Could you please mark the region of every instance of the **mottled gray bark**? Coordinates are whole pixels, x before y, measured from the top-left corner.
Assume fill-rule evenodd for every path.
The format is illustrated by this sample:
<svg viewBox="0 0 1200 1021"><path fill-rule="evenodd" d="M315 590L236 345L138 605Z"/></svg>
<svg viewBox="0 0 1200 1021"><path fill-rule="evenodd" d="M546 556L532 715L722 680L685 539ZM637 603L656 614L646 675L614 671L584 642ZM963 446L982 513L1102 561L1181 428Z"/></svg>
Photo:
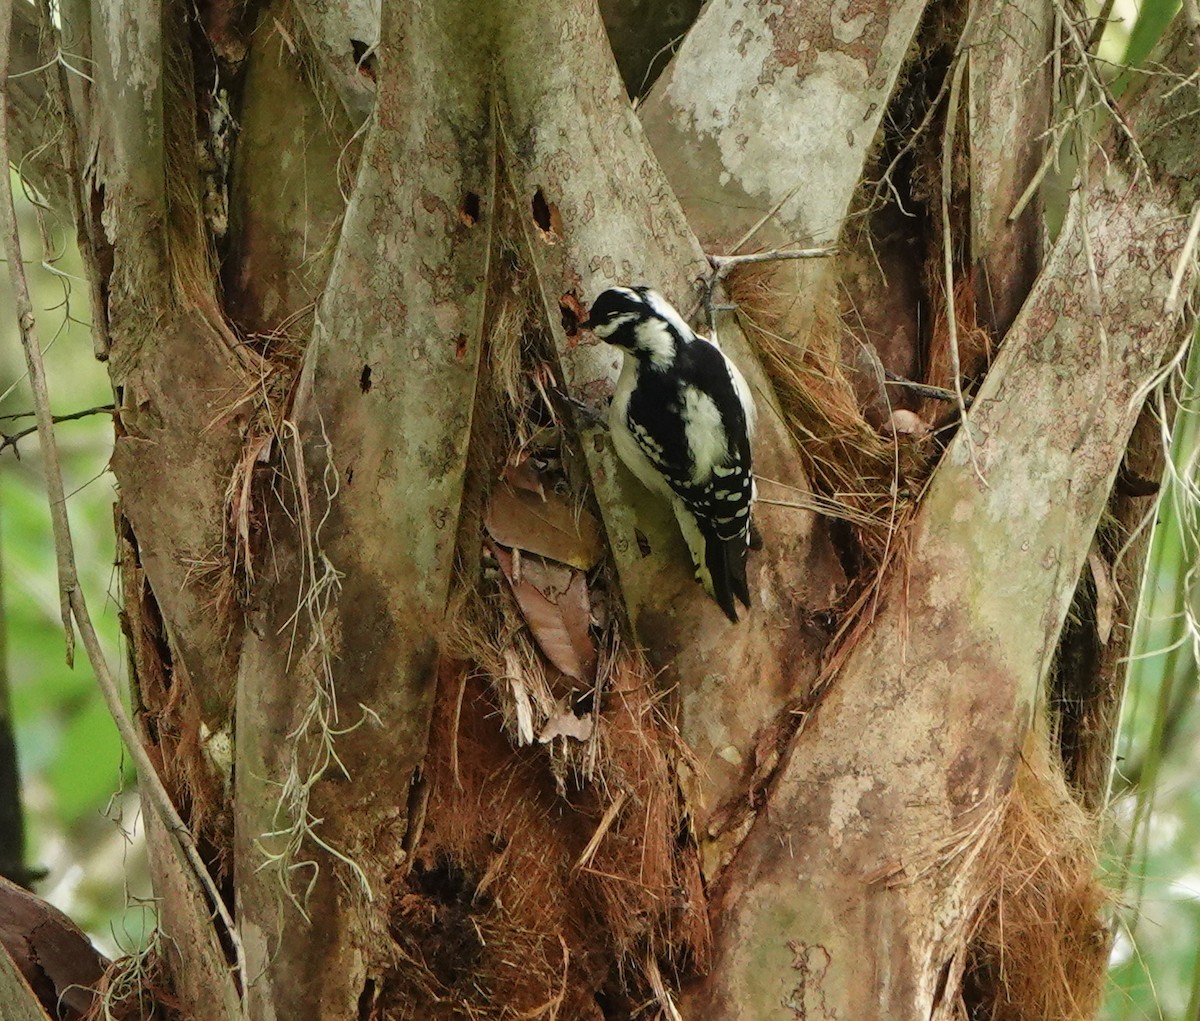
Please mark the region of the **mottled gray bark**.
<svg viewBox="0 0 1200 1021"><path fill-rule="evenodd" d="M639 112L646 136L692 228L710 255L837 243L893 88L925 5L908 0L843 19L843 11L812 0L752 5L717 0L707 5ZM780 710L802 698L818 674L814 667L783 651L790 663L774 689L764 686L748 694L742 685L721 687L745 724L713 741L704 731L726 714L702 710L714 698L711 686L686 686L682 699L703 722L684 731L688 740L725 753L726 759L713 771L711 807L725 810L700 832L710 875L729 860L748 825L744 787L747 763L761 776L774 750L755 748L755 739ZM767 264L766 269L778 299L776 331L802 351L817 310L835 279L834 259ZM823 533L800 573L837 582ZM805 481L774 474L770 466L755 466L759 476L808 489ZM800 597L808 609L817 609L835 594L811 590ZM792 503L803 497L773 485L769 491ZM784 518L796 518L796 509L775 511ZM844 134L829 128L833 123L848 125Z"/></svg>
<svg viewBox="0 0 1200 1021"><path fill-rule="evenodd" d="M658 158L695 231L710 252L757 251L837 242L893 89L926 6L923 0L895 0L866 7L796 0L747 5L734 0L713 0L705 9L639 113ZM780 263L771 278L788 302L780 320L784 336L806 338L814 311L836 262Z"/></svg>
<svg viewBox="0 0 1200 1021"><path fill-rule="evenodd" d="M1025 299L1040 268L1046 244L1041 190L1024 195L1038 173L1045 154L1054 150L1046 136L1051 118L1053 68L1045 56L1051 51L1054 19L1050 3L1024 5L1000 4L980 10L967 53L968 65L965 135L970 139L971 256L978 273L974 288L980 310L994 338L1003 338Z"/></svg>
<svg viewBox="0 0 1200 1021"><path fill-rule="evenodd" d="M228 889L250 965L248 990L231 979L222 942L158 827L149 836L175 994L191 1017L368 1017L404 952L395 932L427 791L422 779L488 313L501 203L513 202L520 236L504 239L533 273L566 387L593 403L607 397L618 365L611 350L564 331L561 308L619 282L650 281L685 311L697 305L708 251L788 245L839 240L926 7L920 0L873 6L711 0L648 102L634 115L592 0L564 0L549 10L514 0L387 5L381 31L372 3L268 3L242 35L224 36L211 69L199 29L175 3L146 0L122 8L71 0L69 38L94 61L94 84L68 79L81 145L94 158L77 184L100 275L119 413L113 467L121 487L127 615L147 740ZM890 580L875 621L797 737L787 710L818 678L825 636L811 621L834 606L846 580L821 521L808 510L761 506L765 548L751 557L752 613L735 628L695 585L674 521L617 463L602 432L578 434L634 639L644 646L695 761L685 809L709 878L716 951L708 975L685 989L685 1014L713 1018L948 1016L963 966L962 932L975 907L969 859L949 853L1005 794L1082 562L1138 409L1128 398L1180 335L1159 310L1188 209L1195 151L1160 140L1149 178L1093 180L1019 316L1042 257L1037 203L1012 225L1007 218L1041 158L1048 16L1004 5L975 19L959 129L968 153L970 252L960 263L988 285L980 317L1005 343L960 435L935 476L912 534L907 572ZM730 317L720 318L721 343L747 372L763 410L754 461L761 475L808 493L798 448L755 353ZM218 84L240 116L226 239L205 216L213 175L195 164ZM779 328L802 347L818 304L836 289L838 263L785 264L771 276L788 301ZM633 982L628 960L599 945L562 966L593 1002L608 972ZM881 285L877 298L915 323L918 311ZM37 146L37 118L18 115L18 145ZM23 83L9 101L39 101ZM22 28L27 59L40 45Z"/></svg>
<svg viewBox="0 0 1200 1021"><path fill-rule="evenodd" d="M750 559L750 587L756 611L735 628L694 584L682 539L668 506L651 496L616 460L610 445L595 438L584 444L634 630L656 665L665 668L667 683L679 682L680 730L698 762L692 809L701 825L734 792L753 761L757 734L816 671L818 636L806 626L804 610L831 606L839 572L827 538L810 512L763 506L756 513L765 548ZM614 282L650 280L682 309L698 305L697 281L709 272L704 255L621 93L621 84L604 46L603 26L588 2L576 3L566 24L548 24L539 14L516 7L503 19L507 110L512 152L509 162L518 196L528 202L540 187L561 216L561 240L548 241L526 224L549 319L558 315L559 300L572 293L586 300ZM742 368L762 408L754 452L756 472L803 492L808 490L792 439L776 408L771 386L735 323L722 323L721 343ZM556 331L567 380L578 396L594 400L611 391L620 356L603 344L580 344ZM590 126L583 135L573 129L580 122Z"/></svg>
<svg viewBox="0 0 1200 1021"><path fill-rule="evenodd" d="M1065 615L1150 380L1186 336L1186 326L1163 310L1195 195L1196 153L1161 133L1160 125L1196 116L1179 97L1165 103L1151 95L1135 117L1152 172L1135 177L1133 162L1105 162L1104 180L1075 195L1058 241L976 399L968 421L935 474L914 527L906 570L891 584L886 606L791 750L770 798L712 909L722 918L712 976L695 991L692 1004L728 1018L794 1018L796 1011L859 1017L956 1017L964 932L979 893L975 854L1014 775L1017 755L1035 716ZM1192 47L1180 39L1174 53L1179 67Z"/></svg>
<svg viewBox="0 0 1200 1021"><path fill-rule="evenodd" d="M353 1016L370 966L377 966L388 874L402 858L408 821L404 809L424 753L438 655L436 638L448 594L477 373L493 215L474 227L463 224L458 212L466 192L476 192L489 213L494 207L495 168L487 75L447 72L481 50L487 20L478 2L441 3L435 13L391 10L383 25L382 88L305 361L293 412L297 431L284 453L294 484L287 500L300 527L278 546L279 572L265 580L242 652L238 697L236 869L241 922L257 983L250 992L251 1013L256 1017ZM324 699L332 701L324 727L344 731L369 706L367 724L333 738L348 784L321 785L301 809L321 818L320 831L360 865L367 886L357 887L323 854L307 908L321 924L308 926L290 906L281 906L281 886L297 878L279 869L260 869L259 847L277 853L290 837L263 838L299 807L281 802L280 784L320 753L305 714ZM286 639L295 613L306 649L297 652ZM279 741L298 727L308 735L295 744Z"/></svg>

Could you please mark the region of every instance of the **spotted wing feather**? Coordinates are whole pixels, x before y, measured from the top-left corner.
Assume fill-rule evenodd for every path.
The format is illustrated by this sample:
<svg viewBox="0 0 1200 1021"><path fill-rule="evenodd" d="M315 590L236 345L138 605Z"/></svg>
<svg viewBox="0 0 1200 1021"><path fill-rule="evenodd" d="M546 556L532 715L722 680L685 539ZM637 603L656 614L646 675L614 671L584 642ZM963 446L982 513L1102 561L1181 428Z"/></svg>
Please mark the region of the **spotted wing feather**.
<svg viewBox="0 0 1200 1021"><path fill-rule="evenodd" d="M754 497L749 442L750 423L746 422L743 402L738 399L738 382L720 350L702 339L683 348L668 378L645 366L627 405L625 426L639 449L666 480L680 507L693 518L703 542L700 550L689 540L701 579L730 618L737 621L734 597L749 607L745 560L749 537L751 505ZM718 424L711 420L717 409L726 409Z"/></svg>

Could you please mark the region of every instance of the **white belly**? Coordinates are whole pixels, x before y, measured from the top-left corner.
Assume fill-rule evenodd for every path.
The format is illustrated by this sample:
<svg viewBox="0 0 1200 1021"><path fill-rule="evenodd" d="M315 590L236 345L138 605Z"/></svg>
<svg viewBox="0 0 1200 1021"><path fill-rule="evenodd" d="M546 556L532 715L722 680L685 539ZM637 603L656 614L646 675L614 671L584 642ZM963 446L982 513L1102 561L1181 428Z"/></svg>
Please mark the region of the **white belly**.
<svg viewBox="0 0 1200 1021"><path fill-rule="evenodd" d="M643 452L630 432L627 423L628 406L636 380L636 360L631 356L623 354L623 364L609 411L609 425L614 447L619 458L648 489L668 499L673 499L673 494L667 482Z"/></svg>

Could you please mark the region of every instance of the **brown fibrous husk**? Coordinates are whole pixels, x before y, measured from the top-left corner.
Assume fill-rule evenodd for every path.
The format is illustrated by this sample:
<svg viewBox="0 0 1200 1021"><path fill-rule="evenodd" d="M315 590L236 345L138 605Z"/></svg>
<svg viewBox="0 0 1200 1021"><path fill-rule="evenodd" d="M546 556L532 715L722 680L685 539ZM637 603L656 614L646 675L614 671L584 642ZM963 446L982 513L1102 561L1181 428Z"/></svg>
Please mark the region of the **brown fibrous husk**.
<svg viewBox="0 0 1200 1021"><path fill-rule="evenodd" d="M381 977L372 1016L399 1018L599 1018L598 999L632 1008L670 995L665 986L705 967L710 932L698 859L675 770L686 756L648 663L622 641L620 623L604 607L612 567L602 563L586 572L598 651L594 677L569 678L547 661L488 550L484 522L489 494L506 469L533 451L553 464L558 495L583 508L589 501L585 474L549 395L557 365L535 284L510 239L520 231L502 206L498 262L509 270L491 281L485 340L458 537L456 578L446 618L434 711L422 781L428 794L426 819L392 875L389 912L394 961ZM546 721L565 713L590 722L586 739L560 735L540 743Z"/></svg>
<svg viewBox="0 0 1200 1021"><path fill-rule="evenodd" d="M979 866L979 907L972 926L963 989L963 1016L990 1021L1086 1021L1094 1017L1102 994L1110 945L1103 914L1111 898L1098 877L1097 852L1098 820L1082 808L1065 781L1057 756L1053 756L1043 735L1035 732L1028 738L1005 810Z"/></svg>
<svg viewBox="0 0 1200 1021"><path fill-rule="evenodd" d="M855 387L846 353L858 343L842 320L833 291L816 299L807 336L785 336L784 316L788 305L786 295L777 293L770 269L752 263L731 275L729 295L738 308L740 323L762 358L785 419L801 453L811 487L831 502L826 516L835 528L849 529L858 556L864 559L857 572L870 579L883 561L890 542L926 472L930 446L882 431L868 420Z"/></svg>
<svg viewBox="0 0 1200 1021"><path fill-rule="evenodd" d="M460 660L443 659L425 774L430 808L419 843L392 881L391 929L400 961L383 983L389 1017L507 1017L553 1010L561 1017L585 1017L594 1012L597 993L611 986L633 990L643 982L636 965L643 953L666 964L672 976L704 965L709 936L698 866L664 746L664 725L656 709L649 671L632 656L612 665L607 706L600 715L601 748L595 783L578 777L561 793L541 747L514 748L500 728L495 693L485 677Z"/></svg>

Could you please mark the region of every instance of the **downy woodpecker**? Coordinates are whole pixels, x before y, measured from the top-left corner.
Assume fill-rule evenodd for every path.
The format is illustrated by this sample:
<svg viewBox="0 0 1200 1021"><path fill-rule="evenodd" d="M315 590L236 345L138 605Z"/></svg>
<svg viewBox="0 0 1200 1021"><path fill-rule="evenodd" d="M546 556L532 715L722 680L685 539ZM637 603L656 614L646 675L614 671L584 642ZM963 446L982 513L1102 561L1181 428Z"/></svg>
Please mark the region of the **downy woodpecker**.
<svg viewBox="0 0 1200 1021"><path fill-rule="evenodd" d="M611 288L598 296L583 327L623 352L623 364L608 415L615 450L625 465L649 488L670 500L700 581L732 622L738 620L735 597L749 608L746 560L751 528L751 506L755 497L750 444L757 412L744 377L715 342L696 334L661 295L645 286Z"/></svg>

